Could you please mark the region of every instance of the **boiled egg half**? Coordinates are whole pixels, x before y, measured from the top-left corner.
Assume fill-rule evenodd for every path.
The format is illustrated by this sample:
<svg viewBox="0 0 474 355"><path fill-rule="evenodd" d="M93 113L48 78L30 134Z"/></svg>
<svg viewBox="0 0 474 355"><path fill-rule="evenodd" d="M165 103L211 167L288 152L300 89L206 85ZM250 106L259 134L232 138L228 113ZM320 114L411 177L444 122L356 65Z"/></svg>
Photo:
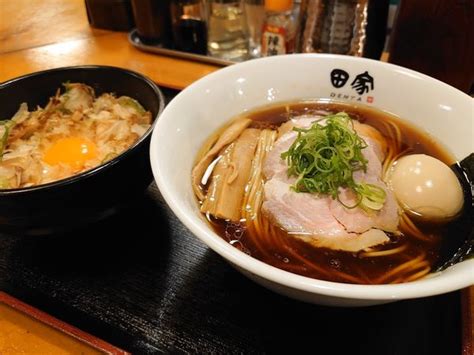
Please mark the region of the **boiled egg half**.
<svg viewBox="0 0 474 355"><path fill-rule="evenodd" d="M387 176L388 183L395 195L402 208L406 211L423 219L430 220L449 220L458 215L463 206L464 199L462 187L455 173L443 162L433 157L423 154L414 154L402 157L395 162L390 169Z"/></svg>

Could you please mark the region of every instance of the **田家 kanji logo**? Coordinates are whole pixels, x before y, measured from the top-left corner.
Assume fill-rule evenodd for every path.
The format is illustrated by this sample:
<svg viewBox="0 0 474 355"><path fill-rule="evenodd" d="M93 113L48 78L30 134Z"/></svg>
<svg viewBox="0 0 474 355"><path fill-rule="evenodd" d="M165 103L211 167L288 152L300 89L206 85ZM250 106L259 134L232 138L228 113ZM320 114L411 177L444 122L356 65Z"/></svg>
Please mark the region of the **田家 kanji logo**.
<svg viewBox="0 0 474 355"><path fill-rule="evenodd" d="M356 76L350 85L359 95L362 95L369 92L374 89L374 78L366 71L362 73L357 75ZM330 74L331 85L336 88L342 88L346 84L349 79L350 75L345 71L341 69L333 69Z"/></svg>
<svg viewBox="0 0 474 355"><path fill-rule="evenodd" d="M349 78L349 74L345 71L340 69L335 69L331 71L331 81L333 86L337 88L340 88L344 86Z"/></svg>
<svg viewBox="0 0 474 355"><path fill-rule="evenodd" d="M366 70L364 73L360 74L359 73L351 84L351 87L357 91L359 95L361 95L374 89L374 85L373 76L372 78Z"/></svg>

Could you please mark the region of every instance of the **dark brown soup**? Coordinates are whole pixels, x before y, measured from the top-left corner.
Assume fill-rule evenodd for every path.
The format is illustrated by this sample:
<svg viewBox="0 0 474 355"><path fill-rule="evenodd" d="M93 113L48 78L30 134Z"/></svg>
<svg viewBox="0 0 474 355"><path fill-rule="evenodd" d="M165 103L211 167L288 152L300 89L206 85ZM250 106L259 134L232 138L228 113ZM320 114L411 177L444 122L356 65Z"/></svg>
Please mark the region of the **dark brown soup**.
<svg viewBox="0 0 474 355"><path fill-rule="evenodd" d="M390 235L391 242L374 248L369 252L363 251L354 253L314 247L266 221L265 233L258 233L247 229L244 223L232 223L220 219L210 218L210 222L219 235L237 248L266 263L288 271L313 278L339 282L368 284L397 283L415 280L424 276L433 269L433 265L438 261L443 238L442 233L447 228L431 225L401 223L401 235ZM389 114L368 107L337 103L311 102L299 102L263 108L248 115L253 121L251 125L260 128L275 128L292 117L308 114L320 114L344 111L353 118L377 128L386 138L389 144L400 144L400 150L406 153L423 153L437 158L449 165L455 163L455 159L427 134L405 122ZM402 137L398 143L394 141L394 133L390 131L393 124L398 127Z"/></svg>

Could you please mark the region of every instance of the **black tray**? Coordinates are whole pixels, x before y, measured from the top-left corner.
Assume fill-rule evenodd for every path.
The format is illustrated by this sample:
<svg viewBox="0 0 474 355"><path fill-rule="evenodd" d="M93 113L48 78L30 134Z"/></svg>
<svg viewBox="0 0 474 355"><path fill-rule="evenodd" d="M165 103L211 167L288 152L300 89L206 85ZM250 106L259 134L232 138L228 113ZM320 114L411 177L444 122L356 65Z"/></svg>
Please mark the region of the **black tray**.
<svg viewBox="0 0 474 355"><path fill-rule="evenodd" d="M223 66L227 66L238 62L222 59L206 55L202 55L186 52L181 51L166 47L161 44L152 45L143 43L139 37L135 28L128 35L128 39L131 44L137 48L143 51L164 55L196 61Z"/></svg>
<svg viewBox="0 0 474 355"><path fill-rule="evenodd" d="M332 308L302 303L277 295L254 283L236 271L219 256L210 250L188 231L167 207L156 186L152 184L144 196L131 203L129 209L102 223L61 236L37 238L14 238L0 234L0 286L8 293L68 323L135 354L172 353L214 353L218 354L307 352L322 354L407 355L461 354L461 292L364 308ZM167 91L169 98L175 92Z"/></svg>

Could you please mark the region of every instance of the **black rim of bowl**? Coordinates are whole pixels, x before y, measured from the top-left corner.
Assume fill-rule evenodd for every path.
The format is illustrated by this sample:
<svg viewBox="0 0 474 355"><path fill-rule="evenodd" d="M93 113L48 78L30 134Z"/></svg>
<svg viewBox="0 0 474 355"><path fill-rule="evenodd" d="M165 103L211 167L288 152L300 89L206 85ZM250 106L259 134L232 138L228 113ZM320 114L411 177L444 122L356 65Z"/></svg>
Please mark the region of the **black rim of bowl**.
<svg viewBox="0 0 474 355"><path fill-rule="evenodd" d="M0 189L0 196L5 195L23 193L57 187L70 184L82 179L89 177L109 168L117 163L128 155L140 145L144 141L148 138L153 130L155 125L165 106L165 99L159 87L149 78L141 74L131 70L118 67L101 65L85 65L81 66L72 66L56 68L35 72L11 79L0 84L0 90L7 86L24 79L31 77L38 76L53 72L72 70L99 70L103 69L119 71L123 72L142 80L148 84L158 96L159 100L159 104L158 111L151 125L145 133L133 144L124 151L114 158L96 167L78 174L59 180L43 184L28 187L9 189Z"/></svg>

